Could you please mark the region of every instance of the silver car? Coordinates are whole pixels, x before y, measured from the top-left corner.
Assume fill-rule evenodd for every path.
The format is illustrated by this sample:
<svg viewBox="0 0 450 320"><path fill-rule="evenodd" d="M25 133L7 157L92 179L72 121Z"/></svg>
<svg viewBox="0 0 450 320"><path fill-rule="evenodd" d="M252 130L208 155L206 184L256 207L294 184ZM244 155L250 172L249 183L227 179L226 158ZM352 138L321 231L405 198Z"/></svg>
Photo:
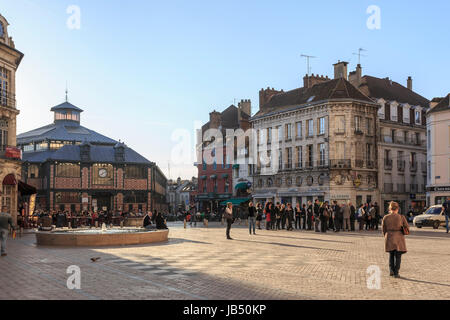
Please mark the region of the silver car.
<svg viewBox="0 0 450 320"><path fill-rule="evenodd" d="M413 221L414 226L418 228L421 228L425 226L431 226L435 229L436 229L440 228L438 227L445 224L445 216L444 209L442 205L434 205L429 208L422 214L415 217Z"/></svg>

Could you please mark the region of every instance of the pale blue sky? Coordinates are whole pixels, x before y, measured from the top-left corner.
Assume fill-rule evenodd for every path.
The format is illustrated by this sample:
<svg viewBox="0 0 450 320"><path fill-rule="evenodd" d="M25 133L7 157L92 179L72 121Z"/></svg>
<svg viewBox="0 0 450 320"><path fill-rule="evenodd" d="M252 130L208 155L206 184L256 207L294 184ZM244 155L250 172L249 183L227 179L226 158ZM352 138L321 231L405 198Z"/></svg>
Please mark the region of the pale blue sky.
<svg viewBox="0 0 450 320"><path fill-rule="evenodd" d="M0 0L0 12L10 22L9 33L25 56L17 75L17 97L20 114L18 120L18 133L48 124L53 120L49 108L64 101L65 82L69 83L69 101L84 109L82 124L114 139L120 139L149 159L156 162L169 178L167 169L172 147L171 134L176 128L185 128L193 135L194 121L206 122L212 109L223 110L236 100L251 99L254 113L258 107L258 91L266 86L287 90L301 86L307 63L299 55L303 53L318 56L312 62L312 72L332 76L332 64L340 60L350 61L350 71L355 68L357 57L352 54L360 47L368 50L362 59L363 73L392 79L405 85L408 76L412 76L414 89L428 99L446 95L450 90L450 32L448 23L449 1L364 1L254 1L201 1L45 0ZM70 4L81 8L81 30L69 30L65 24L69 16L65 11ZM381 11L381 30L369 30L365 24L370 15L365 12L370 5L378 5ZM187 178L197 174L192 162L182 166L171 165L171 178Z"/></svg>

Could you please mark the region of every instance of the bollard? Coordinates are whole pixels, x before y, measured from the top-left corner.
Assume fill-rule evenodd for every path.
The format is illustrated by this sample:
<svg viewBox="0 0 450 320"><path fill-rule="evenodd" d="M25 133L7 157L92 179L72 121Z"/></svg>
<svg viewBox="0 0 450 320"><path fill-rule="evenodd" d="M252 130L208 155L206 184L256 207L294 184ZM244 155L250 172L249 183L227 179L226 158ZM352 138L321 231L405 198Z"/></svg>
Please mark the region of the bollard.
<svg viewBox="0 0 450 320"><path fill-rule="evenodd" d="M95 221L95 228L98 228L98 221Z"/></svg>
<svg viewBox="0 0 450 320"><path fill-rule="evenodd" d="M120 221L120 228L123 228L123 221Z"/></svg>

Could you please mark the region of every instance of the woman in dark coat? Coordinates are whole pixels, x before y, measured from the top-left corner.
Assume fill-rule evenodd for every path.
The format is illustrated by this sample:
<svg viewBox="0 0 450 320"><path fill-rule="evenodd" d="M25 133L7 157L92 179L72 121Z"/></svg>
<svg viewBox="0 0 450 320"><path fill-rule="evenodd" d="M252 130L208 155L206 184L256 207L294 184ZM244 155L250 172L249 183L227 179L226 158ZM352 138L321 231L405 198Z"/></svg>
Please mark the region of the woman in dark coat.
<svg viewBox="0 0 450 320"><path fill-rule="evenodd" d="M261 220L262 222L263 212L262 207L260 203L257 204L257 209L256 224L258 229L261 230Z"/></svg>
<svg viewBox="0 0 450 320"><path fill-rule="evenodd" d="M407 252L405 237L403 231L404 230L409 234L409 227L406 218L398 213L399 209L399 205L395 202L391 202L389 206L389 213L383 219L382 224L382 228L383 234L385 238L385 251L390 253L390 276L395 276L393 277L400 278L399 273L401 262L401 255Z"/></svg>

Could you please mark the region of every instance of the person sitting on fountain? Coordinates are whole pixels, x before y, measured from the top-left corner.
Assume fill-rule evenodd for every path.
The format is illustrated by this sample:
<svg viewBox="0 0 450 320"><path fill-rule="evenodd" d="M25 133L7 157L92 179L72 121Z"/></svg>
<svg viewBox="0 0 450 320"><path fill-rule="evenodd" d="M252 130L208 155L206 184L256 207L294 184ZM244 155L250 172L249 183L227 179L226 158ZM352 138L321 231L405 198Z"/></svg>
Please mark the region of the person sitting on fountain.
<svg viewBox="0 0 450 320"><path fill-rule="evenodd" d="M158 229L168 229L164 219L160 211L156 214L155 221L157 230Z"/></svg>
<svg viewBox="0 0 450 320"><path fill-rule="evenodd" d="M152 215L151 211L148 211L144 219L143 224L144 228L148 229L146 230L155 229L155 227L156 226L152 225L152 221L151 217Z"/></svg>
<svg viewBox="0 0 450 320"><path fill-rule="evenodd" d="M44 213L39 219L39 223L38 221L40 231L50 231L53 229L52 224L52 219L48 213Z"/></svg>

